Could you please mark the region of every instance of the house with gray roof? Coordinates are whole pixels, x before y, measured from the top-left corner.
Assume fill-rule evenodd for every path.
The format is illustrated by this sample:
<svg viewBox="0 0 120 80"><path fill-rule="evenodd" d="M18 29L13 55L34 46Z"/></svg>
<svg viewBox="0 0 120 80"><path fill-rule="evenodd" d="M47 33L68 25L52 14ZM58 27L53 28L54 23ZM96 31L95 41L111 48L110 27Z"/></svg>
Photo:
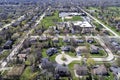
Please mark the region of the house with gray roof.
<svg viewBox="0 0 120 80"><path fill-rule="evenodd" d="M98 54L99 52L99 47L95 46L96 45L91 45L90 48L90 52L93 54Z"/></svg>
<svg viewBox="0 0 120 80"><path fill-rule="evenodd" d="M55 69L55 73L59 75L61 77L69 77L70 75L70 71L69 71L67 66L66 65L62 66L64 65L60 65L58 64Z"/></svg>
<svg viewBox="0 0 120 80"><path fill-rule="evenodd" d="M113 66L111 67L110 68L110 72L111 70L116 77L116 80L119 80L120 78L120 67Z"/></svg>
<svg viewBox="0 0 120 80"><path fill-rule="evenodd" d="M58 52L57 48L49 48L46 52L47 55L50 56L51 56L57 53Z"/></svg>

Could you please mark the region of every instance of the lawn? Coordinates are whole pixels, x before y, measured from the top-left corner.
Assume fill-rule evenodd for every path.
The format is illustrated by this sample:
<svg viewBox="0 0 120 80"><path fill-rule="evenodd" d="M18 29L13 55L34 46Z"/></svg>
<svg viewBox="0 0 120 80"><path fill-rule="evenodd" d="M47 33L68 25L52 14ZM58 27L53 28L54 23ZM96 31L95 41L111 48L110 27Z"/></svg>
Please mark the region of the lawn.
<svg viewBox="0 0 120 80"><path fill-rule="evenodd" d="M26 68L20 78L20 80L32 80L36 77L34 76L37 76L38 72L33 72L35 73L32 72L30 66L26 67Z"/></svg>
<svg viewBox="0 0 120 80"><path fill-rule="evenodd" d="M73 78L73 80L80 80L75 76L74 69L74 64L77 64L82 65L81 61L73 61L73 62L68 65L68 66Z"/></svg>
<svg viewBox="0 0 120 80"><path fill-rule="evenodd" d="M96 58L97 56L97 58L101 57L99 58L104 57L108 56L107 55L107 54L104 50L100 50L98 54L90 54L90 57L94 58L92 57Z"/></svg>
<svg viewBox="0 0 120 80"><path fill-rule="evenodd" d="M5 52L4 50L2 54L0 54L0 60L1 60L7 57L10 53L10 51L9 50L5 50Z"/></svg>
<svg viewBox="0 0 120 80"><path fill-rule="evenodd" d="M49 58L50 60L50 61L54 62L56 57L58 54L58 53L53 55L49 57L48 55L47 57L46 50L47 49L43 49L42 52L43 58ZM59 51L58 50L58 52L59 52Z"/></svg>
<svg viewBox="0 0 120 80"><path fill-rule="evenodd" d="M80 16L74 16L70 19L65 19L65 21L82 21L84 19Z"/></svg>
<svg viewBox="0 0 120 80"><path fill-rule="evenodd" d="M115 22L115 20L118 21L120 20L120 14L119 16L120 12L120 7L108 7L104 9L103 10L99 8L96 8L100 11L94 12L93 11L92 16L96 17L96 19L97 19L102 23L112 30L117 34L120 35L120 32L116 30L115 26L113 25ZM102 14L101 18L102 17L105 17L103 19L99 18L100 14ZM110 22L110 21L111 17L113 22ZM88 9L91 10L91 8ZM110 34L112 35L111 32ZM86 10L88 10L87 8ZM103 11L103 12L102 13L102 11Z"/></svg>
<svg viewBox="0 0 120 80"><path fill-rule="evenodd" d="M55 23L58 22L62 22L62 20L59 16L59 12L57 11L56 10L52 16L47 16L44 18L42 19L44 20L42 20L40 25L42 25L46 28L48 28L50 26L55 26Z"/></svg>
<svg viewBox="0 0 120 80"><path fill-rule="evenodd" d="M74 52L68 51L70 52L65 52L66 54L72 57L76 57L76 53Z"/></svg>

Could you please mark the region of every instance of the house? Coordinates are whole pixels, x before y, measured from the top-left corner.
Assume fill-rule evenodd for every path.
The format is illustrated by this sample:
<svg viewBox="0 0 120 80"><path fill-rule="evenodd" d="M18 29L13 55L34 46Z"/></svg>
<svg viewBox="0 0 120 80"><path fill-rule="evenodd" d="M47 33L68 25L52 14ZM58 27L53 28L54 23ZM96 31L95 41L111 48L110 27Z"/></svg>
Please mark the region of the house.
<svg viewBox="0 0 120 80"><path fill-rule="evenodd" d="M12 79L12 80L16 78L20 77L24 70L25 66L26 65L18 65L14 66L10 71L8 71L7 75L6 75L8 79Z"/></svg>
<svg viewBox="0 0 120 80"><path fill-rule="evenodd" d="M70 38L63 38L63 42L70 43Z"/></svg>
<svg viewBox="0 0 120 80"><path fill-rule="evenodd" d="M20 34L18 33L14 33L12 36L12 40L15 40L19 38L20 36Z"/></svg>
<svg viewBox="0 0 120 80"><path fill-rule="evenodd" d="M64 46L60 48L62 49L60 50L65 51L70 51L71 47L72 46Z"/></svg>
<svg viewBox="0 0 120 80"><path fill-rule="evenodd" d="M94 43L94 39L93 38L89 38L88 40L87 38L87 42L91 44L92 43Z"/></svg>
<svg viewBox="0 0 120 80"><path fill-rule="evenodd" d="M74 71L77 76L84 76L88 75L88 70L87 66L81 66L77 64L75 64L74 67Z"/></svg>
<svg viewBox="0 0 120 80"><path fill-rule="evenodd" d="M30 38L29 41L30 44L35 44L37 41L37 39L35 38Z"/></svg>
<svg viewBox="0 0 120 80"><path fill-rule="evenodd" d="M98 54L99 52L99 47L95 46L96 45L91 45L90 48L90 53L94 54Z"/></svg>
<svg viewBox="0 0 120 80"><path fill-rule="evenodd" d="M14 27L18 27L16 26L20 25L20 21L17 21L11 25Z"/></svg>
<svg viewBox="0 0 120 80"><path fill-rule="evenodd" d="M103 30L102 33L104 33L106 35L110 35L109 31L105 30Z"/></svg>
<svg viewBox="0 0 120 80"><path fill-rule="evenodd" d="M52 56L54 54L58 52L57 48L49 48L46 52L48 56Z"/></svg>
<svg viewBox="0 0 120 80"><path fill-rule="evenodd" d="M79 43L84 43L84 40L80 39L77 39L76 42Z"/></svg>
<svg viewBox="0 0 120 80"><path fill-rule="evenodd" d="M118 23L116 27L117 30L120 30L120 23Z"/></svg>
<svg viewBox="0 0 120 80"><path fill-rule="evenodd" d="M67 66L63 65L65 66L58 64L55 69L55 73L59 75L61 77L69 77L70 75L70 71L69 71Z"/></svg>
<svg viewBox="0 0 120 80"><path fill-rule="evenodd" d="M27 57L27 54L19 54L17 55L19 59L19 60L24 61L22 62L26 61Z"/></svg>
<svg viewBox="0 0 120 80"><path fill-rule="evenodd" d="M45 41L49 39L48 38L43 36L40 36L39 40L41 41Z"/></svg>
<svg viewBox="0 0 120 80"><path fill-rule="evenodd" d="M80 56L82 52L83 53L88 53L88 50L86 46L80 46L75 49L77 55Z"/></svg>
<svg viewBox="0 0 120 80"><path fill-rule="evenodd" d="M54 41L52 42L58 43L59 41L58 37L54 37L52 40Z"/></svg>
<svg viewBox="0 0 120 80"><path fill-rule="evenodd" d="M20 54L30 54L31 50L31 48L27 48L23 50L22 50Z"/></svg>
<svg viewBox="0 0 120 80"><path fill-rule="evenodd" d="M2 48L7 49L12 49L12 47L13 41L9 40L4 44L4 47Z"/></svg>
<svg viewBox="0 0 120 80"><path fill-rule="evenodd" d="M119 80L120 78L120 67L112 66L111 68L110 66L110 71L112 71L114 75L115 75L117 80Z"/></svg>
<svg viewBox="0 0 120 80"><path fill-rule="evenodd" d="M81 16L87 16L87 14L86 13L82 13Z"/></svg>
<svg viewBox="0 0 120 80"><path fill-rule="evenodd" d="M54 30L55 34L60 34L60 31L58 30Z"/></svg>
<svg viewBox="0 0 120 80"><path fill-rule="evenodd" d="M48 68L53 67L52 61L51 63L48 58L42 58L41 61L41 66L39 66L43 69L50 69Z"/></svg>
<svg viewBox="0 0 120 80"><path fill-rule="evenodd" d="M103 76L108 75L108 73L107 69L104 65L100 65L100 66L94 68L93 70L93 74L96 75L102 75Z"/></svg>
<svg viewBox="0 0 120 80"><path fill-rule="evenodd" d="M63 22L59 22L56 24L58 29L63 29L65 27L65 23Z"/></svg>

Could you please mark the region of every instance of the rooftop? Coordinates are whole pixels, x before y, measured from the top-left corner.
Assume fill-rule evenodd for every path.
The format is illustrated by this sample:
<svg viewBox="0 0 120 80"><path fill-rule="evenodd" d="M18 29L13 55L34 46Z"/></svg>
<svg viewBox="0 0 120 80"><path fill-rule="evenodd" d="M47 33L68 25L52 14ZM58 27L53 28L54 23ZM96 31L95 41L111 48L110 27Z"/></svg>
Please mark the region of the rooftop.
<svg viewBox="0 0 120 80"><path fill-rule="evenodd" d="M72 23L74 24L72 25L83 27L87 27L90 28L88 27L92 28L93 27L89 22L85 21L76 21Z"/></svg>

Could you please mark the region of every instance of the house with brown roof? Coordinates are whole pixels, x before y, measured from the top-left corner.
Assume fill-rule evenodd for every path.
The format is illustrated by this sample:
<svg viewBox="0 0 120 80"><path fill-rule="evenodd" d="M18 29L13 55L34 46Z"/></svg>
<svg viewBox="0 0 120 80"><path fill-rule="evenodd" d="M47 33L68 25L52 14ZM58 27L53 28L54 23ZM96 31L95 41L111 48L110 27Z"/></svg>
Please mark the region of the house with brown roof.
<svg viewBox="0 0 120 80"><path fill-rule="evenodd" d="M7 74L7 78L10 79L14 80L12 79L16 78L20 77L24 70L25 66L26 65L17 65L11 69Z"/></svg>
<svg viewBox="0 0 120 80"><path fill-rule="evenodd" d="M80 46L75 49L77 56L79 56L83 53L88 53L88 50L86 46Z"/></svg>
<svg viewBox="0 0 120 80"><path fill-rule="evenodd" d="M93 74L96 75L102 75L103 76L108 75L108 73L107 68L103 65L101 65L93 69Z"/></svg>
<svg viewBox="0 0 120 80"><path fill-rule="evenodd" d="M75 64L74 67L74 71L76 76L79 77L85 76L88 75L88 70L87 66L81 66L77 64Z"/></svg>
<svg viewBox="0 0 120 80"><path fill-rule="evenodd" d="M27 58L27 54L18 54L17 56L19 59L20 60L24 62L24 60L25 62Z"/></svg>

